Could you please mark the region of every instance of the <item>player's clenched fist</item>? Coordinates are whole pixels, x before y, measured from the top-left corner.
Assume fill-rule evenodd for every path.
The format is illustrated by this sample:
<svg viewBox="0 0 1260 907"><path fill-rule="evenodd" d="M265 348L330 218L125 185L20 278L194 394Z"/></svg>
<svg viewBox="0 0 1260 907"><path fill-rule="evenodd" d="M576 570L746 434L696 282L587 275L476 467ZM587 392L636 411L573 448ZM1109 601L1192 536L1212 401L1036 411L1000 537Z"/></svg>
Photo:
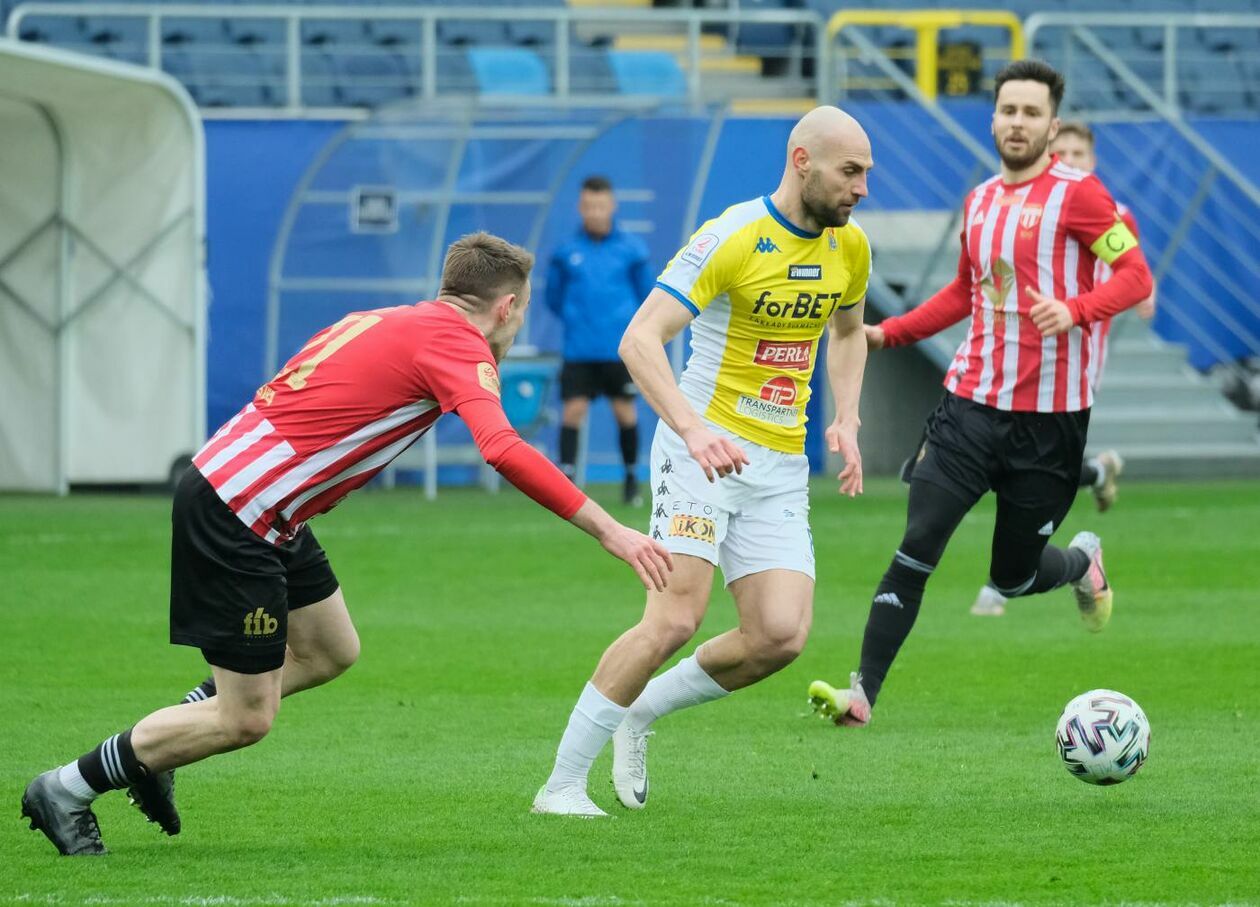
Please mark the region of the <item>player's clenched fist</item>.
<svg viewBox="0 0 1260 907"><path fill-rule="evenodd" d="M1028 288L1028 296L1036 303L1029 309L1029 314L1034 324L1043 336L1055 336L1069 330L1075 325L1071 311L1065 303Z"/></svg>
<svg viewBox="0 0 1260 907"><path fill-rule="evenodd" d="M868 350L875 350L882 349L885 345L885 334L882 328L876 325L863 325L864 332Z"/></svg>
<svg viewBox="0 0 1260 907"><path fill-rule="evenodd" d="M668 573L674 569L671 554L661 545L633 529L618 524L600 539L601 545L612 555L624 561L634 569L646 589L661 592L667 588Z"/></svg>
<svg viewBox="0 0 1260 907"><path fill-rule="evenodd" d="M682 436L690 454L701 467L710 483L733 472L738 474L749 461L744 451L734 442L703 427L697 427L686 432Z"/></svg>

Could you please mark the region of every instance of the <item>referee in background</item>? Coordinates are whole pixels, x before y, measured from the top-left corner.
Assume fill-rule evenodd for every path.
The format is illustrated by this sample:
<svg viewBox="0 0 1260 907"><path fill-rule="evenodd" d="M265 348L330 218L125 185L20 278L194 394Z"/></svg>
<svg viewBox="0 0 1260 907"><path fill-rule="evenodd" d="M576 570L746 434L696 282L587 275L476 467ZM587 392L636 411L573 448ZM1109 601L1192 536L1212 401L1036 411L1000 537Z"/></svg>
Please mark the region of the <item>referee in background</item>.
<svg viewBox="0 0 1260 907"><path fill-rule="evenodd" d="M559 464L566 475L574 477L580 425L588 414L591 399L602 395L609 398L619 429L620 448L625 469L623 499L628 505L641 502L636 473L638 442L636 387L618 355L618 344L635 311L653 287L653 276L648 266L648 249L642 240L617 227L614 218L616 203L611 182L603 176L589 176L583 181L577 206L582 223L571 239L558 245L550 261L544 303L562 322L564 334L561 391L563 406Z"/></svg>

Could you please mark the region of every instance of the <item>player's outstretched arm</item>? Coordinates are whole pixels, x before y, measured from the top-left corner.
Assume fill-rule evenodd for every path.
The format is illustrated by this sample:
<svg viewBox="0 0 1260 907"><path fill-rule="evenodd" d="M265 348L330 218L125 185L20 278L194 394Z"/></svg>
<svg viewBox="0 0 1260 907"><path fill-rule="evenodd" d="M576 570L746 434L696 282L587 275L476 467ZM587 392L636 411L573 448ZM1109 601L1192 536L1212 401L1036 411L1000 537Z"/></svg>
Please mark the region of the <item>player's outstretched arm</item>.
<svg viewBox="0 0 1260 907"><path fill-rule="evenodd" d="M692 319L691 313L676 299L657 287L648 296L635 315L622 338L619 353L644 397L661 419L681 437L692 456L702 468L709 481L741 471L748 462L746 454L733 442L709 430L678 388L664 348Z"/></svg>
<svg viewBox="0 0 1260 907"><path fill-rule="evenodd" d="M667 588L668 575L673 569L672 557L665 548L645 535L617 522L594 501L588 498L570 520L574 525L596 538L607 551L633 568L647 590L663 591Z"/></svg>
<svg viewBox="0 0 1260 907"><path fill-rule="evenodd" d="M863 325L864 297L853 308L835 313L830 320L826 366L828 378L836 405L835 418L825 431L828 450L840 454L845 465L838 476L841 493L853 497L863 492L863 471L857 436L860 425L859 405L868 341Z"/></svg>
<svg viewBox="0 0 1260 907"><path fill-rule="evenodd" d="M487 462L516 487L540 504L594 537L610 553L629 564L636 572L647 589L664 590L673 564L670 555L662 546L643 535L618 523L579 489L542 454L523 440L511 425L497 400L478 397L461 402L455 409L468 426L479 449Z"/></svg>

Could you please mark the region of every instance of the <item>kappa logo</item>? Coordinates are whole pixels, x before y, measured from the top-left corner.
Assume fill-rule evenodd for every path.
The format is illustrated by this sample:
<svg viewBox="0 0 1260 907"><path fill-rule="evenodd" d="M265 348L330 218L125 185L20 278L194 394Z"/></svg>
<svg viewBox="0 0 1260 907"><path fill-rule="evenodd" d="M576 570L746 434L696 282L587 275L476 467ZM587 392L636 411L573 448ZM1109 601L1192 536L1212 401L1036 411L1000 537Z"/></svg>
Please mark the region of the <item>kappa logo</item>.
<svg viewBox="0 0 1260 907"><path fill-rule="evenodd" d="M672 473L672 462L670 458L666 458L662 464L660 470L661 474L668 474Z"/></svg>
<svg viewBox="0 0 1260 907"><path fill-rule="evenodd" d="M983 212L977 211L973 217L970 224L973 227L981 225L985 222L985 216Z"/></svg>
<svg viewBox="0 0 1260 907"><path fill-rule="evenodd" d="M1038 530L1038 534L1042 536L1048 537L1053 535L1055 528L1053 521L1049 521Z"/></svg>
<svg viewBox="0 0 1260 907"><path fill-rule="evenodd" d="M758 253L762 253L781 252L781 250L773 241L770 237L760 237L754 250Z"/></svg>
<svg viewBox="0 0 1260 907"><path fill-rule="evenodd" d="M903 604L895 592L885 592L875 596L873 600L873 604L884 604L891 605L898 608L904 608Z"/></svg>
<svg viewBox="0 0 1260 907"><path fill-rule="evenodd" d="M244 618L244 636L272 636L278 631L278 620L267 613L261 606L254 611L246 614Z"/></svg>
<svg viewBox="0 0 1260 907"><path fill-rule="evenodd" d="M711 544L716 544L716 525L714 520L709 518L681 514L677 514L671 520L669 531L669 536L688 538Z"/></svg>
<svg viewBox="0 0 1260 907"><path fill-rule="evenodd" d="M668 515L663 505L664 504L658 504L654 513L654 517L662 518Z"/></svg>
<svg viewBox="0 0 1260 907"><path fill-rule="evenodd" d="M657 496L664 496L669 494L669 489L665 482L663 481L661 482L656 491Z"/></svg>

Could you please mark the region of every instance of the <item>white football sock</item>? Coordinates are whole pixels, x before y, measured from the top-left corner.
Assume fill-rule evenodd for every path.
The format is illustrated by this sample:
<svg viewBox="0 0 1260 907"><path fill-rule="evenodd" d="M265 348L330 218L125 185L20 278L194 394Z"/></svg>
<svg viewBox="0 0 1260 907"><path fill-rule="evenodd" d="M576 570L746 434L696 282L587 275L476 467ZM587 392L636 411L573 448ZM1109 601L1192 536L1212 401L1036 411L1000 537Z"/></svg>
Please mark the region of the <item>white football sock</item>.
<svg viewBox="0 0 1260 907"><path fill-rule="evenodd" d="M588 681L572 713L559 746L553 771L546 784L548 790L555 791L567 785L579 785L585 790L590 767L621 722L627 710L604 696Z"/></svg>
<svg viewBox="0 0 1260 907"><path fill-rule="evenodd" d="M59 780L69 793L84 805L91 802L100 795L88 783L83 777L75 760L61 767L59 771Z"/></svg>
<svg viewBox="0 0 1260 907"><path fill-rule="evenodd" d="M1093 488L1102 488L1105 483L1105 467L1097 457L1093 457L1088 460L1088 465L1096 471L1096 477Z"/></svg>
<svg viewBox="0 0 1260 907"><path fill-rule="evenodd" d="M730 694L701 668L694 653L667 671L651 680L642 693L629 708L626 718L628 728L636 733L642 733L657 719L678 710L722 698Z"/></svg>

